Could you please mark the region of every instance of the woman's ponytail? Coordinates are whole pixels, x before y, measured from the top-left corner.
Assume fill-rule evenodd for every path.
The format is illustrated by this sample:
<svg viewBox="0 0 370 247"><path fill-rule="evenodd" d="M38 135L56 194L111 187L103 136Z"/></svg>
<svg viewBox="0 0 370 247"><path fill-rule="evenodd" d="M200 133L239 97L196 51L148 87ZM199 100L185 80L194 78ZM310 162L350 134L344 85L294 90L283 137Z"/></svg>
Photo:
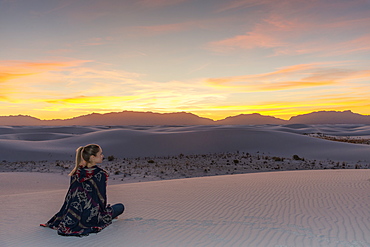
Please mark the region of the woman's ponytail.
<svg viewBox="0 0 370 247"><path fill-rule="evenodd" d="M76 172L80 165L82 160L82 154L84 147L80 146L76 151L75 165L74 169L70 172L69 176L73 176Z"/></svg>

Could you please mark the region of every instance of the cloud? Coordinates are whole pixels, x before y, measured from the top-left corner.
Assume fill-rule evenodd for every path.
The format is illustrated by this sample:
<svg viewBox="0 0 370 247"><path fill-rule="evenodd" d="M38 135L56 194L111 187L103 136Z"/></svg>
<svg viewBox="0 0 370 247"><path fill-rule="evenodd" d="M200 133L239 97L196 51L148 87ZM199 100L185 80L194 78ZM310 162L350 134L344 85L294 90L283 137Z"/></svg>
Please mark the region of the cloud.
<svg viewBox="0 0 370 247"><path fill-rule="evenodd" d="M52 70L59 70L63 68L70 67L74 67L89 62L91 62L91 60L75 60L71 61L55 61L35 62L21 61L17 61L9 62L14 64L20 68L29 69L41 71Z"/></svg>
<svg viewBox="0 0 370 247"><path fill-rule="evenodd" d="M221 97L211 88L198 81L177 81L159 82L142 80L140 74L117 70L107 69L107 65L78 60L63 62L56 61L42 62L14 61L3 61L2 65L13 77L3 74L4 82L2 86L1 96L5 95L0 100L13 106L20 113L33 111L38 112L40 117L41 112L59 112L65 117L69 114L86 114L93 109L97 112L129 110L155 110L164 111L172 109L172 111L180 111L192 105L202 106L209 100L217 101ZM21 74L22 71L34 71L32 75ZM49 114L47 118L56 117Z"/></svg>
<svg viewBox="0 0 370 247"><path fill-rule="evenodd" d="M3 101L4 102L8 102L9 100L7 96L3 95L0 94L0 102Z"/></svg>
<svg viewBox="0 0 370 247"><path fill-rule="evenodd" d="M327 49L329 50L329 55L339 55L352 53L356 53L370 51L370 34L369 36L368 34L363 36L352 39L348 41L339 43L334 45L331 49Z"/></svg>
<svg viewBox="0 0 370 247"><path fill-rule="evenodd" d="M240 23L252 23L246 26L246 31L239 34L219 40L209 42L206 46L209 50L220 53L227 53L246 50L245 51L260 49L270 49L272 55L278 56L310 54L317 54L320 56L334 56L352 53L356 53L370 50L370 39L368 34L365 30L370 29L370 18L366 16L340 15L335 16L323 14L324 10L333 11L333 7L336 11L343 11L349 8L364 8L362 1L355 1L350 5L346 3L334 4L334 2L301 1L299 2L287 0L282 2L270 1L264 1L260 2L249 0L229 1L222 9L222 11L249 7L261 5L258 16L253 16L254 20L249 20L247 15L240 16ZM259 12L256 9L253 13Z"/></svg>
<svg viewBox="0 0 370 247"><path fill-rule="evenodd" d="M10 102L40 102L36 99L42 100L48 97L61 97L66 94L77 94L83 91L87 91L91 90L95 93L99 90L104 91L105 87L96 88L102 80L112 80L114 82L136 76L135 74L95 69L87 67L92 61L88 60L54 61L15 61L0 61L0 71L4 72L0 74L1 90L1 94L7 96L2 100Z"/></svg>
<svg viewBox="0 0 370 247"><path fill-rule="evenodd" d="M337 56L349 54L358 54L362 52L366 52L370 51L370 35L364 35L359 37L348 38L348 40L339 42L333 42L330 40L314 40L305 42L297 43L292 43L287 46L275 47L274 51L274 55L278 56L283 55L294 55L311 54L315 54L320 57Z"/></svg>
<svg viewBox="0 0 370 247"><path fill-rule="evenodd" d="M204 80L211 86L218 88L224 88L233 91L254 92L277 91L295 89L303 89L317 87L338 85L344 82L369 77L369 70L361 70L357 71L353 70L338 68L327 67L326 63L313 63L311 64L302 64L281 68L275 71L267 73L251 75L238 76L215 78L211 78ZM341 64L341 62L337 62L337 64ZM291 78L297 78L294 80Z"/></svg>
<svg viewBox="0 0 370 247"><path fill-rule="evenodd" d="M128 96L117 97L107 96L77 96L79 97L68 98L56 99L44 100L48 103L57 104L79 104L84 103L91 104L95 104L98 102L109 100L112 101L118 100L116 99L119 98L122 100L132 100L138 97Z"/></svg>
<svg viewBox="0 0 370 247"><path fill-rule="evenodd" d="M282 23L273 23L269 20L265 20L266 24L257 25L254 30L245 34L217 41L209 42L206 47L213 52L226 53L244 50L252 50L257 48L267 49L271 49L271 55L278 56L312 54L316 54L320 56L335 56L354 53L365 52L370 50L370 35L367 34L358 36L352 35L344 36L346 41L339 41L329 36L317 36L318 28L323 32L332 33L336 31L330 29L323 24L321 26L315 23L296 23L293 25ZM345 34L345 29L341 31ZM352 26L353 29L358 27ZM339 26L337 30L341 28Z"/></svg>
<svg viewBox="0 0 370 247"><path fill-rule="evenodd" d="M278 39L269 35L262 33L254 32L250 32L245 35L240 35L227 39L219 41L210 42L208 45L211 50L218 52L225 52L232 51L240 49L244 49L265 48L270 48L282 46L286 46L283 42Z"/></svg>
<svg viewBox="0 0 370 247"><path fill-rule="evenodd" d="M46 72L51 71L58 71L62 70L66 68L78 66L91 61L85 60L63 61L46 61L36 62L28 61L8 60L0 61L0 71L2 71L0 74L0 82L4 82L22 77L26 77Z"/></svg>
<svg viewBox="0 0 370 247"><path fill-rule="evenodd" d="M82 41L82 45L85 46L97 46L111 44L113 39L111 36L107 36L109 37L96 37L88 39L89 40Z"/></svg>
<svg viewBox="0 0 370 247"><path fill-rule="evenodd" d="M16 73L18 74L14 73L0 73L0 83L3 82L4 82L14 79L22 77L29 76L34 74L36 73Z"/></svg>
<svg viewBox="0 0 370 247"><path fill-rule="evenodd" d="M221 119L227 116L233 116L243 114L259 113L263 115L268 115L286 119L288 119L292 116L322 110L336 110L341 111L351 109L363 114L370 114L368 106L368 97L370 96L368 92L363 93L347 89L340 93L330 93L326 92L316 94L295 92L291 94L285 94L286 97L282 97L282 94L277 95L269 93L267 97L263 94L259 94L259 98L251 100L247 100L249 95L246 95L244 101L237 101L233 102L229 100L225 102L221 102L217 105L200 109L192 109L192 112L215 119Z"/></svg>
<svg viewBox="0 0 370 247"><path fill-rule="evenodd" d="M71 49L54 49L56 50L51 50L47 51L48 54L55 55L61 55L70 53L70 54L75 51Z"/></svg>
<svg viewBox="0 0 370 247"><path fill-rule="evenodd" d="M143 6L148 7L161 7L166 6L179 4L190 0L139 0L137 3Z"/></svg>
<svg viewBox="0 0 370 247"><path fill-rule="evenodd" d="M273 0L234 0L232 1L225 1L221 4L219 6L216 12L218 13L233 10L237 9L253 7L255 6L268 4L273 3Z"/></svg>
<svg viewBox="0 0 370 247"><path fill-rule="evenodd" d="M48 97L38 98L38 111L57 112L62 112L73 111L74 113L87 114L93 112L103 112L129 110L140 111L156 111L160 112L177 111L183 111L195 106L200 107L209 104L208 101L216 101L221 98L213 89L209 90L208 86L200 84L196 85L185 82L172 81L167 83L136 81L136 83L128 84L106 84L101 87L95 86L87 88L83 91L86 95L80 95L69 97L66 94L54 97ZM75 95L79 91L74 91Z"/></svg>
<svg viewBox="0 0 370 247"><path fill-rule="evenodd" d="M193 26L196 25L196 22L190 21L191 22L177 23L173 23L161 25L143 26L137 26L128 28L128 32L132 35L137 36L151 36L177 32L187 30L188 30L195 27Z"/></svg>
<svg viewBox="0 0 370 247"><path fill-rule="evenodd" d="M133 26L121 28L117 29L117 32L125 32L125 33L135 37L137 36L141 37L142 36L153 36L179 32L188 31L196 29L205 30L218 30L221 28L226 28L227 25L236 21L234 17L216 17L214 18L202 19L192 20L180 22L169 23L157 25Z"/></svg>
<svg viewBox="0 0 370 247"><path fill-rule="evenodd" d="M286 18L277 14L273 14L265 17L259 17L261 18L252 28L252 30L245 33L221 40L209 42L207 45L208 49L218 52L229 52L241 50L251 50L257 48L268 48L270 49L282 47L288 47L291 43L290 39L297 37L303 32L310 28L310 24L291 18Z"/></svg>

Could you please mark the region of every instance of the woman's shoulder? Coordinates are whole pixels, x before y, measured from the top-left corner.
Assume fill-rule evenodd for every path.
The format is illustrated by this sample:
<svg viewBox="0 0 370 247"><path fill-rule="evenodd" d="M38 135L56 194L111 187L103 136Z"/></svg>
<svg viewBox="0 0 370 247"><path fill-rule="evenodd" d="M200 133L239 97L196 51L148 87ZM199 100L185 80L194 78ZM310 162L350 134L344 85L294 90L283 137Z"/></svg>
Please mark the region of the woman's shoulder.
<svg viewBox="0 0 370 247"><path fill-rule="evenodd" d="M109 173L104 169L98 166L96 166L95 169L95 174L99 174L103 175L108 178L109 177Z"/></svg>
<svg viewBox="0 0 370 247"><path fill-rule="evenodd" d="M90 179L94 179L95 178L101 181L101 178L105 178L106 180L109 176L109 173L105 170L97 166L96 166L88 168L89 167L81 167L77 170L76 174L72 176L73 179L74 177L77 181L82 182L86 181Z"/></svg>

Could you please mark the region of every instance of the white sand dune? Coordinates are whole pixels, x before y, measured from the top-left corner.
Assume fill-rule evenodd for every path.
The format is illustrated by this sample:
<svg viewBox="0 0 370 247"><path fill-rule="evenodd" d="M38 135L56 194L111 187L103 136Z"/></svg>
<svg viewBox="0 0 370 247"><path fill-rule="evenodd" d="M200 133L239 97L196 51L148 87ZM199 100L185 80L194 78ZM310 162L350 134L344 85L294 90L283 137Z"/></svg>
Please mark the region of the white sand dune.
<svg viewBox="0 0 370 247"><path fill-rule="evenodd" d="M146 127L124 126L115 126L111 127L99 126L33 127L0 127L0 160L14 161L43 160L64 160L73 159L74 151L77 147L89 143L97 143L102 146L106 155L113 155L117 157L141 157L186 154L196 154L238 151L244 151L252 153L261 152L270 155L291 156L295 154L308 159L347 161L355 161L360 160L369 161L370 145L364 145L334 142L311 137L303 134L308 133L322 133L340 136L370 136L370 125L300 125L296 124L283 126L277 125L249 126L190 126L182 127L160 126Z"/></svg>
<svg viewBox="0 0 370 247"><path fill-rule="evenodd" d="M0 164L5 171L19 166L21 170L56 171L62 174L26 172L0 173L0 247L37 246L161 246L272 246L276 247L325 246L370 246L370 220L369 216L370 194L370 169L298 171L286 171L205 177L135 183L136 179L152 180L159 179L180 178L186 169L190 170L184 176L197 176L256 171L255 169L296 169L355 168L360 163L367 168L370 161L370 145L329 141L305 135L318 133L337 137L370 138L370 125L311 125L294 124L288 125L232 126L111 126L19 127L0 126ZM173 156L177 163L166 167L166 157L153 158L159 168L153 168L150 172L147 160L137 160L145 165L136 164L132 159L123 164L121 160L102 163L106 168L113 167L110 173L115 173L116 166L123 170L118 174L112 174L108 192L109 203L124 202L126 209L124 215L100 233L81 238L58 236L54 230L38 227L39 223L45 223L61 206L68 187L69 179L64 167L68 162L56 167L54 163L32 162L43 160L73 160L75 148L89 143L99 143L103 148L106 156L111 155L122 158L138 157ZM261 153L271 156L288 157L284 164L272 159L258 159ZM178 154L208 154L177 160ZM259 154L242 158L245 153L223 154L221 153L238 151ZM238 159L238 164L226 164L225 155L230 159ZM291 160L295 154L308 160L304 161ZM10 163L1 161L32 161L23 163ZM311 162L315 159L328 162ZM162 174L161 169L169 169ZM127 178L124 172L131 173Z"/></svg>
<svg viewBox="0 0 370 247"><path fill-rule="evenodd" d="M58 236L54 230L39 227L38 224L46 221L61 207L68 185L68 177L56 174L38 173L0 173L1 188L0 243L1 247L38 246L210 246L293 246L297 247L306 246L370 246L370 223L369 216L370 194L370 170L326 170L324 171L298 171L276 172L233 175L114 185L108 186L108 198L111 203L122 202L127 206L124 215L100 233L81 238Z"/></svg>

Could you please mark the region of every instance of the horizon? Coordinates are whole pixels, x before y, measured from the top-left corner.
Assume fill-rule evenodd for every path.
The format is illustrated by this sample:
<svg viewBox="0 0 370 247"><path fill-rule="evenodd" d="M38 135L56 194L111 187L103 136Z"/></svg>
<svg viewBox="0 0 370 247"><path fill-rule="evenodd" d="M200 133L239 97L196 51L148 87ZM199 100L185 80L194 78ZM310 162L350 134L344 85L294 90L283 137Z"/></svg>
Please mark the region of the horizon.
<svg viewBox="0 0 370 247"><path fill-rule="evenodd" d="M250 0L213 1L208 3L191 0L82 1L0 0L0 27L4 38L0 40L2 51L0 62L0 115L25 115L44 120L67 119L90 114L128 111L165 113L176 112L187 112L216 121L231 116L257 113L286 120L294 116L320 111L344 111L348 109L361 115L370 115L370 34L370 5L362 0L346 1L331 0L325 1L306 1L286 0L282 3L271 0L260 1Z"/></svg>
<svg viewBox="0 0 370 247"><path fill-rule="evenodd" d="M370 115L366 115L358 113L351 111L353 110L346 110L340 111L322 110L310 112L305 113L297 115L294 115L287 119L280 118L272 115L265 115L257 112L245 114L243 113L240 114L227 116L221 119L214 119L201 116L191 112L183 112L185 111L177 112L164 112L142 111L133 111L125 110L118 112L109 112L103 113L93 112L68 118L62 118L44 119L38 118L34 116L30 115L25 115L21 114L15 115L5 115L7 116L0 115L0 117L19 117L19 116L36 118L43 121L56 120L66 120L81 117L90 115L95 114L99 114L101 115L113 113L122 113L126 112L141 113L165 114L172 114L183 113L192 114L199 117L204 118L211 119L209 120L216 121L223 120L229 117L235 117L241 115L250 115L257 114L261 116L268 117L274 117L274 118L283 120L288 121L293 117L310 114L312 113L327 112L335 112L339 113L350 112L354 114L359 114L363 116L370 116Z"/></svg>

